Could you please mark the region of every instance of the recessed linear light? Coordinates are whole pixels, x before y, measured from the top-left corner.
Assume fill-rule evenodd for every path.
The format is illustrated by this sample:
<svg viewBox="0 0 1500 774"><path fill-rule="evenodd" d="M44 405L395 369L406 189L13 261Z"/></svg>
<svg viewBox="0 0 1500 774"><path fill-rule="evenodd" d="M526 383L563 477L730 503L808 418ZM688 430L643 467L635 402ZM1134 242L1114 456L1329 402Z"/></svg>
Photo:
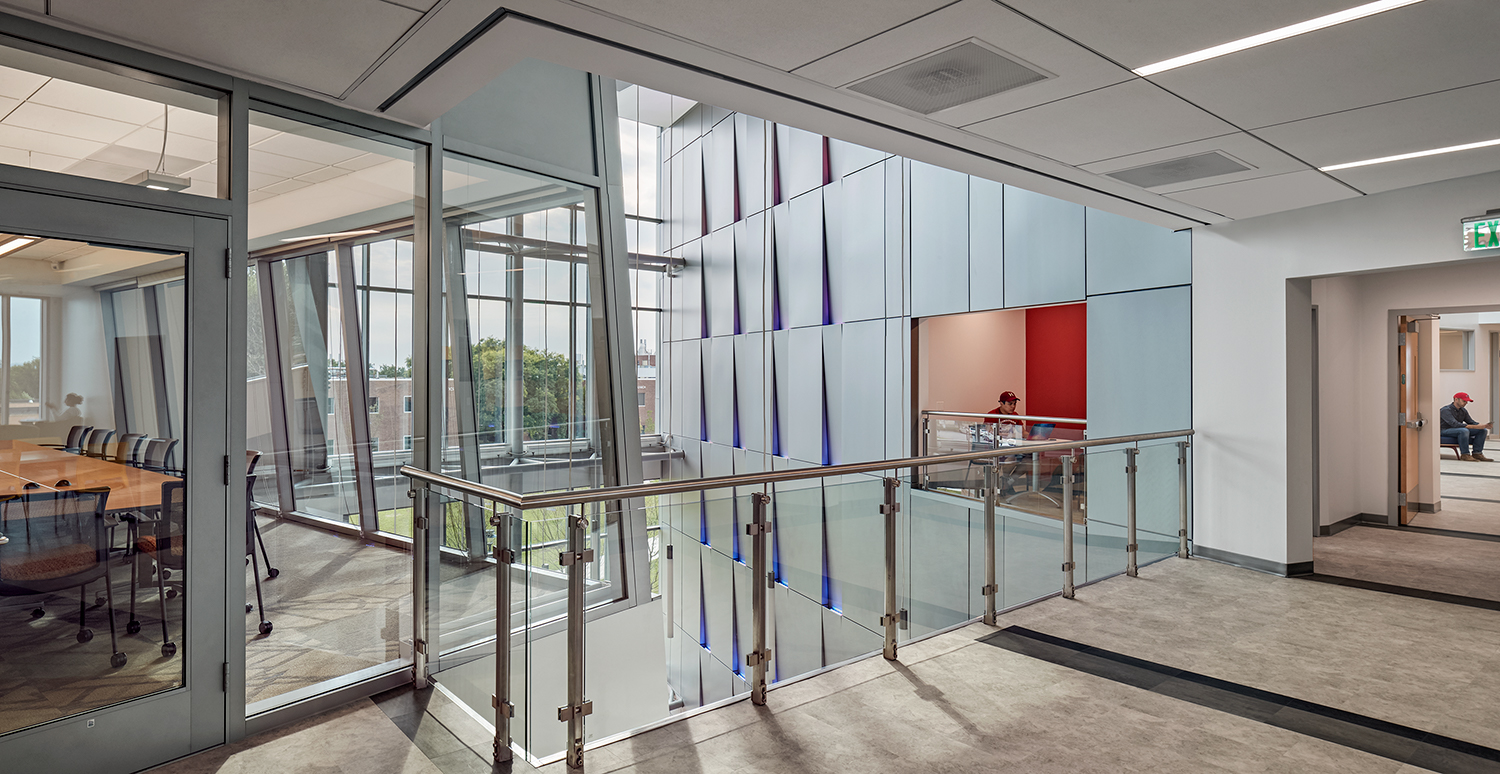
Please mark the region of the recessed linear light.
<svg viewBox="0 0 1500 774"><path fill-rule="evenodd" d="M0 256L19 249L37 241L35 238L25 237L16 237L0 245Z"/></svg>
<svg viewBox="0 0 1500 774"><path fill-rule="evenodd" d="M1144 77L1292 37L1417 3L1423 0L1379 0L1363 5L1205 49L1132 70L1135 74Z"/></svg>
<svg viewBox="0 0 1500 774"><path fill-rule="evenodd" d="M367 235L376 234L381 233L377 230L368 229L351 231L309 235L279 240L284 243L297 242L318 239L328 239Z"/></svg>
<svg viewBox="0 0 1500 774"><path fill-rule="evenodd" d="M1500 146L1500 138L1492 140L1434 149L1415 152L1322 167L1318 168L1320 171L1329 172L1371 165L1410 159L1487 147Z"/></svg>

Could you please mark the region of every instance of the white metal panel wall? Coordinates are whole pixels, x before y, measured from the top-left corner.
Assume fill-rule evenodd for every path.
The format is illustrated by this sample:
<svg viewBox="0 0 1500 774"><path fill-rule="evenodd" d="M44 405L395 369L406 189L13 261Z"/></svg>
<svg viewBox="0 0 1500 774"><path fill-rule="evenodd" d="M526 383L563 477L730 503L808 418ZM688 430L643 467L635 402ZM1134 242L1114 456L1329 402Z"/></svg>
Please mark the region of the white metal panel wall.
<svg viewBox="0 0 1500 774"><path fill-rule="evenodd" d="M999 183L971 176L969 204L969 311L976 311L1002 308L1005 304L1004 289L1004 186Z"/></svg>
<svg viewBox="0 0 1500 774"><path fill-rule="evenodd" d="M1084 206L1006 185L1004 208L1004 228L1005 306L1031 306L1082 300L1085 295Z"/></svg>
<svg viewBox="0 0 1500 774"><path fill-rule="evenodd" d="M1187 284L1191 281L1191 231L1185 230L1176 232L1121 216L1088 208L1085 215L1087 256L1086 265L1087 292L1091 295Z"/></svg>
<svg viewBox="0 0 1500 774"><path fill-rule="evenodd" d="M833 180L838 180L890 157L890 154L836 139L828 138L829 166Z"/></svg>
<svg viewBox="0 0 1500 774"><path fill-rule="evenodd" d="M707 134L704 161L705 207L707 211L709 232L716 231L732 224L736 220L735 140L733 123L725 121L714 128Z"/></svg>
<svg viewBox="0 0 1500 774"><path fill-rule="evenodd" d="M820 187L824 184L824 140L820 135L783 125L777 125L775 129L777 169L781 197L779 201L787 201Z"/></svg>
<svg viewBox="0 0 1500 774"><path fill-rule="evenodd" d="M529 57L516 64L444 115L442 125L443 135L588 174L597 174L591 116L593 108L589 74Z"/></svg>
<svg viewBox="0 0 1500 774"><path fill-rule="evenodd" d="M817 327L792 329L787 337L789 390L787 405L783 407L787 417L787 434L782 437L782 455L817 465L823 461L824 404L823 339L821 329Z"/></svg>
<svg viewBox="0 0 1500 774"><path fill-rule="evenodd" d="M822 195L819 190L804 195L774 209L775 259L782 328L791 328L822 325L825 320L825 280Z"/></svg>
<svg viewBox="0 0 1500 774"><path fill-rule="evenodd" d="M1092 438L1181 429L1191 427L1191 287L1183 286L1092 297L1087 308L1088 392L1089 433Z"/></svg>
<svg viewBox="0 0 1500 774"><path fill-rule="evenodd" d="M704 369L707 376L704 394L709 425L707 437L715 446L722 445L727 449L736 445L735 428L736 404L735 346L733 337L719 337L703 341L708 356Z"/></svg>
<svg viewBox="0 0 1500 774"><path fill-rule="evenodd" d="M737 281L735 262L736 249L735 230L729 226L710 234L699 242L701 246L705 310L708 323L708 335L716 337L732 335L739 332Z"/></svg>
<svg viewBox="0 0 1500 774"><path fill-rule="evenodd" d="M766 122L743 114L736 114L733 119L735 138L735 151L739 204L742 214L747 215L763 211L770 203L769 198L771 170L767 160L767 149L768 135Z"/></svg>
<svg viewBox="0 0 1500 774"><path fill-rule="evenodd" d="M886 321L876 320L857 323L848 323L842 326L840 361L841 385L837 394L830 389L830 417L834 416L833 404L838 403L838 422L830 422L834 453L832 460L835 464L882 460L886 451L886 425L885 418L896 401L887 395L886 362Z"/></svg>
<svg viewBox="0 0 1500 774"><path fill-rule="evenodd" d="M886 284L889 280L886 265L886 231L884 227L886 190L885 172L882 166L870 166L844 177L839 185L842 189L839 204L840 250L836 257L830 256L829 278L834 322L880 319L886 316Z"/></svg>
<svg viewBox="0 0 1500 774"><path fill-rule="evenodd" d="M968 175L927 164L913 161L910 165L911 269L912 315L917 316L939 315L967 311L969 270Z"/></svg>
<svg viewBox="0 0 1500 774"><path fill-rule="evenodd" d="M749 333L770 329L771 273L766 259L770 220L767 213L758 213L734 224L734 262L737 299L741 332Z"/></svg>
<svg viewBox="0 0 1500 774"><path fill-rule="evenodd" d="M764 453L770 453L769 436L770 394L766 387L770 372L766 360L767 334L759 333L733 338L735 363L734 372L736 390L738 398L738 419L741 445L744 449Z"/></svg>

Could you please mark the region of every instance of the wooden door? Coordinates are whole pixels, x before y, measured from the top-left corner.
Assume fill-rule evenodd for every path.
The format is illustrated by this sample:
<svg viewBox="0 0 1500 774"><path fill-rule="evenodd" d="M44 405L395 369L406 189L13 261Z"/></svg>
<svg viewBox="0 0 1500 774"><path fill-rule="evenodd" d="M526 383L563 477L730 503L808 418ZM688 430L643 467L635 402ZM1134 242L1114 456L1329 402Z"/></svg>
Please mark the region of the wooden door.
<svg viewBox="0 0 1500 774"><path fill-rule="evenodd" d="M1421 447L1416 416L1421 381L1418 370L1419 340L1416 323L1405 315L1398 319L1397 352L1399 378L1398 393L1398 448L1398 515L1400 525L1409 524L1414 514L1408 504L1418 486Z"/></svg>

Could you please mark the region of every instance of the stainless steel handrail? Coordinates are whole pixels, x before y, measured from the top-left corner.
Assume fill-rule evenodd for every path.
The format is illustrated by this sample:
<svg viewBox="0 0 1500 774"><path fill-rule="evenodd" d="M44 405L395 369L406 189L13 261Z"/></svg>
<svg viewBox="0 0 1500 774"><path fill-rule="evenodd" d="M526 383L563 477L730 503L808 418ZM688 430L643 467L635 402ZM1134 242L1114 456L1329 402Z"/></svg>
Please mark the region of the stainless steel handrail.
<svg viewBox="0 0 1500 774"><path fill-rule="evenodd" d="M989 419L1004 419L1072 424L1079 425L1087 425L1087 420L1083 418L1071 418L1030 415L1004 415L989 413L955 412L935 410L922 410L921 413L924 417L929 415Z"/></svg>
<svg viewBox="0 0 1500 774"><path fill-rule="evenodd" d="M922 457L910 457L877 461L675 481L666 481L566 492L522 494L404 465L398 471L413 480L499 502L515 508L526 509L565 506L649 496L830 477L980 460L1012 455L1041 453L1193 436L1194 430L1186 430L1140 434L1097 439L1035 443L969 452Z"/></svg>

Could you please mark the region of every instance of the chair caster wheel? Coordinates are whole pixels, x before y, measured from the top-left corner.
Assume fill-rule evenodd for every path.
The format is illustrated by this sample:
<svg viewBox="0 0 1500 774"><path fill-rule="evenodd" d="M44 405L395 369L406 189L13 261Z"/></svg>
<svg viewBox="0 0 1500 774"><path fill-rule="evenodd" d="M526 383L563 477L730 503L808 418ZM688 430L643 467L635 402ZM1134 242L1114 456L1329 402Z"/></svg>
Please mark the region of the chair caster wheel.
<svg viewBox="0 0 1500 774"><path fill-rule="evenodd" d="M253 611L254 607L252 604L247 603L245 606L245 611L247 614Z"/></svg>
<svg viewBox="0 0 1500 774"><path fill-rule="evenodd" d="M105 605L108 599L102 594L96 594L94 603L94 607L100 607Z"/></svg>
<svg viewBox="0 0 1500 774"><path fill-rule="evenodd" d="M274 579L278 577L280 573L278 568L270 568L267 573L267 577L270 579Z"/></svg>
<svg viewBox="0 0 1500 774"><path fill-rule="evenodd" d="M170 600L175 599L178 595L177 589L173 588L169 588L166 592L166 598Z"/></svg>
<svg viewBox="0 0 1500 774"><path fill-rule="evenodd" d="M115 652L111 657L110 663L112 667L117 668L123 667L127 662L127 655L122 652Z"/></svg>
<svg viewBox="0 0 1500 774"><path fill-rule="evenodd" d="M91 640L93 636L92 630L87 628L80 629L80 630L76 636L77 642L81 643L85 643Z"/></svg>
<svg viewBox="0 0 1500 774"><path fill-rule="evenodd" d="M166 642L161 647L161 652L164 658L170 658L176 655L177 651L177 645L173 642Z"/></svg>
<svg viewBox="0 0 1500 774"><path fill-rule="evenodd" d="M45 614L45 610L39 607L32 610L30 614L30 618L35 619L42 618Z"/></svg>
<svg viewBox="0 0 1500 774"><path fill-rule="evenodd" d="M141 629L141 625L137 620L132 620L127 623L126 628L127 634L133 635L139 633Z"/></svg>
<svg viewBox="0 0 1500 774"><path fill-rule="evenodd" d="M262 635L269 635L273 629L273 625L271 622L263 620L260 624L259 631Z"/></svg>

